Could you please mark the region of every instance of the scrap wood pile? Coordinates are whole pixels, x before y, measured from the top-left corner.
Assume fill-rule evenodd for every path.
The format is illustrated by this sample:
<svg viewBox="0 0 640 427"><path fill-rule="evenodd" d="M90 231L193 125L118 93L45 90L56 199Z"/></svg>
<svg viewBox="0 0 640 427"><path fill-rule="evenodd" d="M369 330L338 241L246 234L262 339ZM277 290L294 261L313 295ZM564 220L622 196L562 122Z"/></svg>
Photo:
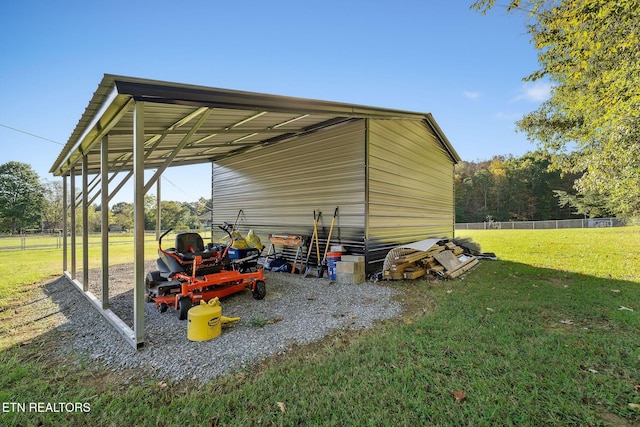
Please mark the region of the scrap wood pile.
<svg viewBox="0 0 640 427"><path fill-rule="evenodd" d="M478 258L466 247L459 246L454 242L442 240L425 250L420 250L408 248L397 248L390 251L385 260L384 267L384 278L388 280L409 280L418 278L429 274L450 279L458 277L478 264Z"/></svg>

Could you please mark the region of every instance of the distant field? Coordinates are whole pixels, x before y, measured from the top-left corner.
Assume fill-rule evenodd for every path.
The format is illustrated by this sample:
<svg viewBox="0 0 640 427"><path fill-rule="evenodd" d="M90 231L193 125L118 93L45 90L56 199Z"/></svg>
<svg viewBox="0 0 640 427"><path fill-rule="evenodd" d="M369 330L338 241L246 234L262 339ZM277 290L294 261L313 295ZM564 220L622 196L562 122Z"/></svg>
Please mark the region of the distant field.
<svg viewBox="0 0 640 427"><path fill-rule="evenodd" d="M5 247L0 249L0 278L0 306L20 297L24 298L23 292L29 294L29 290L35 290L34 285L53 277L63 275L63 247L56 247L56 238L48 236L34 236L27 236L30 245L36 242L42 247L20 250L20 237L0 238L0 244ZM109 259L111 265L131 263L134 251L133 239L132 235L110 235L109 242ZM90 239L89 252L89 268L99 268L102 261L101 257L102 249L99 236L92 235ZM154 236L146 236L145 245L145 259L154 259L157 254L157 243ZM82 252L81 239L78 239L77 252L77 265L82 267ZM17 241L17 248L9 249L9 245L15 245Z"/></svg>
<svg viewBox="0 0 640 427"><path fill-rule="evenodd" d="M613 278L625 280L640 281L640 226L630 227L546 230L466 230L456 231L456 237L469 237L481 245L482 250L486 252L495 252L501 260L511 261L539 267L550 268L604 278Z"/></svg>

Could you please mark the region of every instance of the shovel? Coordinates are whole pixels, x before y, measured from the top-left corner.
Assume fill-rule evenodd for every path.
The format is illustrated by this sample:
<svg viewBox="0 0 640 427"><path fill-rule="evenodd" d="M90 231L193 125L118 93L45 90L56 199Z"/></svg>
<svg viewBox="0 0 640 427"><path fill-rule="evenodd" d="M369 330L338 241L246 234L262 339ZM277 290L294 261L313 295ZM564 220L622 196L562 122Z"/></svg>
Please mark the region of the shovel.
<svg viewBox="0 0 640 427"><path fill-rule="evenodd" d="M321 264L318 236L318 222L322 213L319 211L317 217L314 209L314 231L309 244L309 247L305 263L306 266L304 276L305 278L312 277L319 277L320 273L320 262ZM317 266L314 270L309 267L309 259L313 248L314 240L315 240L316 251L317 255Z"/></svg>
<svg viewBox="0 0 640 427"><path fill-rule="evenodd" d="M334 227L335 222L338 212L338 207L336 206L333 217L332 219L328 236L324 253L324 256L321 264L322 264L318 277L322 278L324 273L325 269L327 270L327 276L329 276L327 261L327 256L330 246L331 238Z"/></svg>

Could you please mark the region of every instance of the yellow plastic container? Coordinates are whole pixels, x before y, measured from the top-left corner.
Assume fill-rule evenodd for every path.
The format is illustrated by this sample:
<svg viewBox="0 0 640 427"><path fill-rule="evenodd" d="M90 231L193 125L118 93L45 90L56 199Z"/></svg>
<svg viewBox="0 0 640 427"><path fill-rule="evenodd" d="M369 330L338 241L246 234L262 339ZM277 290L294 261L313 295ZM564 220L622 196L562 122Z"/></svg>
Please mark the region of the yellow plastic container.
<svg viewBox="0 0 640 427"><path fill-rule="evenodd" d="M189 310L187 315L188 319L188 323L187 338L192 341L206 341L218 337L221 333L222 319L222 308L219 302L218 298L213 298L207 303L201 300L199 305L193 307Z"/></svg>

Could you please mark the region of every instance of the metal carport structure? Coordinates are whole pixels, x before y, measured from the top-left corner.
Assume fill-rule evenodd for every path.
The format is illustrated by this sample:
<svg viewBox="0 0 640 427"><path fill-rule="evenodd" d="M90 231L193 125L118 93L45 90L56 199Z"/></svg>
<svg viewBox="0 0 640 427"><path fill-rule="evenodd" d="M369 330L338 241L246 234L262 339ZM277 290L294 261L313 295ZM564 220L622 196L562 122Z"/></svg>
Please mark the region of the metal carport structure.
<svg viewBox="0 0 640 427"><path fill-rule="evenodd" d="M460 159L430 114L418 113L348 104L181 84L106 74L103 78L67 143L49 171L63 178L64 210L63 266L64 274L97 308L136 349L144 346L144 196L157 182L167 167L210 163L275 144L356 119L419 120L426 122L450 156ZM109 262L108 207L110 201L131 178L133 182L134 228L134 308L132 329L109 309ZM102 207L102 298L98 298L88 290L88 206L98 200ZM77 279L75 218L78 205L82 213L82 281ZM156 169L147 181L143 172L147 169ZM69 261L67 235L71 236ZM81 175L81 187L77 188L76 179Z"/></svg>

